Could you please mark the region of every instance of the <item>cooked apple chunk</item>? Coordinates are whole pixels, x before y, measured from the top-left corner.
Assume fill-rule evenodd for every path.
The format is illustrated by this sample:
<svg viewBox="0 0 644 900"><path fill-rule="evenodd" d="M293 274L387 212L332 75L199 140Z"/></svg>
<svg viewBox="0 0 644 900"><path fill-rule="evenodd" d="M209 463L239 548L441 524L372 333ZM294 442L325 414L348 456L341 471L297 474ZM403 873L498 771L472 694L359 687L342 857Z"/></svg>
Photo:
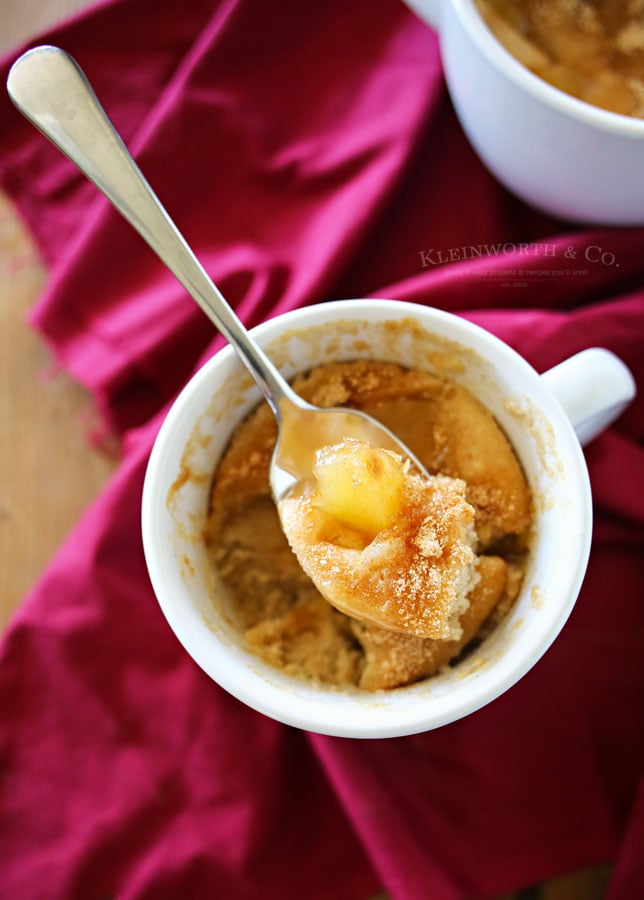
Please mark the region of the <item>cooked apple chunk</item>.
<svg viewBox="0 0 644 900"><path fill-rule="evenodd" d="M405 483L405 466L398 455L388 450L370 447L363 442L353 438L319 449L313 468L313 474L317 482L316 506L335 520L357 530L370 539L393 522L402 508Z"/></svg>

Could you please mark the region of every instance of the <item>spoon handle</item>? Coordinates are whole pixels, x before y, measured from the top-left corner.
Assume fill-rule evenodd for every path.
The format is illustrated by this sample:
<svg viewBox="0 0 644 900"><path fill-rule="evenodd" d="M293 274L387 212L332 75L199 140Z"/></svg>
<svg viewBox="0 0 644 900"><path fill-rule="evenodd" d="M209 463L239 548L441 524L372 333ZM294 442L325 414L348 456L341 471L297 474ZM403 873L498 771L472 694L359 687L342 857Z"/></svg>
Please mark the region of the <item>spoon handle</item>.
<svg viewBox="0 0 644 900"><path fill-rule="evenodd" d="M241 322L203 268L144 177L104 110L80 67L67 53L54 46L40 46L27 51L12 66L6 83L9 96L19 111L91 180L124 217L141 235L232 345L256 382L279 420L281 399L297 400L290 387L269 359L250 337Z"/></svg>

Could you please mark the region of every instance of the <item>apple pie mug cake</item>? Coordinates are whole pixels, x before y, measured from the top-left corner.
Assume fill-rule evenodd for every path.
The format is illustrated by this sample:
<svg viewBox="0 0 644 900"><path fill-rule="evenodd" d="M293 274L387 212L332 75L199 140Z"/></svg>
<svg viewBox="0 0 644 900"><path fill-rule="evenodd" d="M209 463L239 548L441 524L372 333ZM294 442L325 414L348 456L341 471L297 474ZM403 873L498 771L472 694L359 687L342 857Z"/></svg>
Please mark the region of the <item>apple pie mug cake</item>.
<svg viewBox="0 0 644 900"><path fill-rule="evenodd" d="M476 0L476 4L489 28L512 55L538 76L570 95L610 111L644 119L644 0Z"/></svg>
<svg viewBox="0 0 644 900"><path fill-rule="evenodd" d="M360 361L320 366L292 382L299 395L320 406L351 406L369 413L396 433L432 474L428 483L395 454L349 440L320 451L311 477L279 503L284 531L269 488L268 470L276 435L274 416L264 403L237 428L215 473L205 537L225 591L228 613L243 631L249 649L287 674L337 686L356 686L371 691L400 687L433 675L489 632L508 610L518 594L524 573L531 520L530 490L509 441L488 411L463 387L423 371L406 369L390 362Z"/></svg>

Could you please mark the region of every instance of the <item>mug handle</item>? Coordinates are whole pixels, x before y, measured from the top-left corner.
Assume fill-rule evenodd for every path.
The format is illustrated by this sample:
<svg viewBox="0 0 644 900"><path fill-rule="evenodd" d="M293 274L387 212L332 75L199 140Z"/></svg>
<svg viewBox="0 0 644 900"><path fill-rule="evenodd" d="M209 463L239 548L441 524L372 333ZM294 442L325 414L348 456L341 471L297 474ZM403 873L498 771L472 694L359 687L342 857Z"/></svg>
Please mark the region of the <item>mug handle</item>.
<svg viewBox="0 0 644 900"><path fill-rule="evenodd" d="M422 20L429 25L435 30L439 31L441 0L405 0L406 5Z"/></svg>
<svg viewBox="0 0 644 900"><path fill-rule="evenodd" d="M574 355L541 375L543 382L560 403L571 422L581 444L585 445L617 419L636 394L635 381L630 371L620 358L610 351L602 348L590 348Z"/></svg>

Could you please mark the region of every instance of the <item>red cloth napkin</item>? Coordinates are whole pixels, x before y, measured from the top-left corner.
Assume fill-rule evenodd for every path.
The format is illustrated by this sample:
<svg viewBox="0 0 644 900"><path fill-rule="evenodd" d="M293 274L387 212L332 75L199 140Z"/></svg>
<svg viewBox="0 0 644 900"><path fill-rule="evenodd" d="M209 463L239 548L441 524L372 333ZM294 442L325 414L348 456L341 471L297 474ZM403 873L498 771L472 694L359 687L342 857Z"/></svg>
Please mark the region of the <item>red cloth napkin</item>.
<svg viewBox="0 0 644 900"><path fill-rule="evenodd" d="M383 886L395 900L472 898L508 891L589 863L614 862L610 900L644 897L644 757L643 404L641 396L615 426L587 449L596 509L594 544L586 583L569 623L547 656L510 692L467 719L424 735L374 742L320 737L284 727L247 709L212 683L184 653L161 616L147 578L139 533L140 494L147 457L167 404L198 363L222 344L209 323L138 238L84 179L4 101L0 105L0 181L15 199L51 266L51 279L32 317L69 372L91 389L108 425L123 437L123 464L78 525L15 617L2 642L0 664L0 897L45 898L361 898ZM248 326L292 307L339 297L381 295L459 311L503 337L542 371L577 350L597 343L617 351L641 382L644 377L644 229L577 228L536 213L505 192L478 162L456 121L444 89L435 36L395 0L324 3L195 0L180 7L172 0L113 0L46 37L77 57L155 188L219 285Z"/></svg>

